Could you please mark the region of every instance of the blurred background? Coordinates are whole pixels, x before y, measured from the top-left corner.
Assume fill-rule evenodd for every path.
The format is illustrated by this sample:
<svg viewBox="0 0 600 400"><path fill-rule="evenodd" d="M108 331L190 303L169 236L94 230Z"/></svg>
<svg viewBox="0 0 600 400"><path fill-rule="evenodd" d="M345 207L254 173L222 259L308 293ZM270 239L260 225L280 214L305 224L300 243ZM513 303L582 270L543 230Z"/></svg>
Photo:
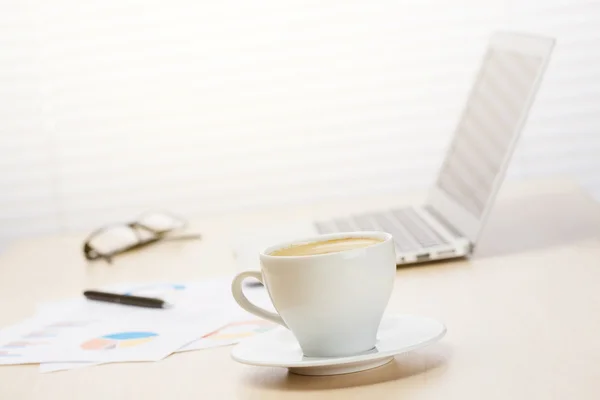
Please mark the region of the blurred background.
<svg viewBox="0 0 600 400"><path fill-rule="evenodd" d="M52 0L2 1L0 8L0 251L17 238L47 234L87 231L110 222L129 220L145 209L166 209L191 217L380 193L398 193L429 188L438 170L491 32L501 28L557 37L556 49L509 171L509 179L518 180L559 176L573 178L600 200L600 2L576 0L517 1L503 0L260 1Z"/></svg>

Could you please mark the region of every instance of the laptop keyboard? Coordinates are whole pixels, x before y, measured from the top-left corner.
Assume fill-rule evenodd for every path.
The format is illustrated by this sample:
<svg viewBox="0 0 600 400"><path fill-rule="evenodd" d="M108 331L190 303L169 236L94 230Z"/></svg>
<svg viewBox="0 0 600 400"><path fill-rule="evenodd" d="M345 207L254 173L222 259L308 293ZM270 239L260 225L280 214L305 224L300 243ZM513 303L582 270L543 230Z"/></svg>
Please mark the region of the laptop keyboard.
<svg viewBox="0 0 600 400"><path fill-rule="evenodd" d="M346 218L338 218L328 221L316 222L315 224L319 233L328 233L358 231L384 231L393 235L396 246L399 251L405 252L416 251L448 243L449 242L433 230L420 215L412 207L406 208L396 209L385 212L357 215Z"/></svg>

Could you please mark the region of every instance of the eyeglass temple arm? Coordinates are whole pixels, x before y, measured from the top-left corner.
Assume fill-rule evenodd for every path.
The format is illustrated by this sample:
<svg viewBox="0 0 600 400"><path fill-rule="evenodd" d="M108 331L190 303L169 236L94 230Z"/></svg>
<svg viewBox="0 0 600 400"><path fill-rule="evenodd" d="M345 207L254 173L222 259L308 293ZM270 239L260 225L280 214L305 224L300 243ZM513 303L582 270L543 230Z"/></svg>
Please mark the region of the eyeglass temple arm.
<svg viewBox="0 0 600 400"><path fill-rule="evenodd" d="M203 235L197 234L181 234L183 235L171 236L165 236L161 239L167 241L188 240L201 239Z"/></svg>

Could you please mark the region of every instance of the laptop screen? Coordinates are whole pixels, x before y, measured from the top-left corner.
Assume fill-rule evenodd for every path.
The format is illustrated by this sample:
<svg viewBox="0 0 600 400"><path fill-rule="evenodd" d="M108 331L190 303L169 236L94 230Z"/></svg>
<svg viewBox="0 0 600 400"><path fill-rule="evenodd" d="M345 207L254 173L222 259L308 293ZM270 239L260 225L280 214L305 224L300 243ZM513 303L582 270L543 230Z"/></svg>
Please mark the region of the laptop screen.
<svg viewBox="0 0 600 400"><path fill-rule="evenodd" d="M490 49L485 56L484 62L471 93L437 181L437 187L449 196L477 219L481 218L492 195L495 180L503 170L510 155L511 142L519 132L518 126L520 121L528 111L528 97L535 88L536 79L544 63L544 58L503 49Z"/></svg>

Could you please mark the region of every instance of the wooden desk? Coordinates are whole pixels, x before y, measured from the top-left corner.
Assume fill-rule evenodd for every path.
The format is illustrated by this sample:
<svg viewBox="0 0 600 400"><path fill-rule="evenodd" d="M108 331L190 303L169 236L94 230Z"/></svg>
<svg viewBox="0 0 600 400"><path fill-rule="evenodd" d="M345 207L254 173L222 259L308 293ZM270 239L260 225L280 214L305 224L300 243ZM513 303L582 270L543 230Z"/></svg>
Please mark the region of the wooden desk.
<svg viewBox="0 0 600 400"><path fill-rule="evenodd" d="M174 355L158 363L116 364L42 375L35 366L0 367L0 399L228 399L340 398L348 399L598 399L600 395L600 206L576 187L566 182L538 182L533 184L506 186L473 259L469 260L398 269L396 289L389 305L390 312L408 312L431 316L447 322L448 334L442 341L426 349L397 357L395 362L368 372L336 377L308 377L289 375L285 369L251 367L234 363L229 356L229 347ZM137 253L120 257L112 267L103 263L87 264L80 255L82 237L77 235L26 240L17 243L0 257L0 326L15 322L33 312L35 303L79 294L83 288L120 281L165 279L188 280L234 272L234 264L227 244L234 227L294 217L320 217L368 208L400 204L421 198L417 195L399 199L393 196L359 200L343 205L333 203L295 209L207 219L196 221L196 226L206 237L200 243L164 243Z"/></svg>

